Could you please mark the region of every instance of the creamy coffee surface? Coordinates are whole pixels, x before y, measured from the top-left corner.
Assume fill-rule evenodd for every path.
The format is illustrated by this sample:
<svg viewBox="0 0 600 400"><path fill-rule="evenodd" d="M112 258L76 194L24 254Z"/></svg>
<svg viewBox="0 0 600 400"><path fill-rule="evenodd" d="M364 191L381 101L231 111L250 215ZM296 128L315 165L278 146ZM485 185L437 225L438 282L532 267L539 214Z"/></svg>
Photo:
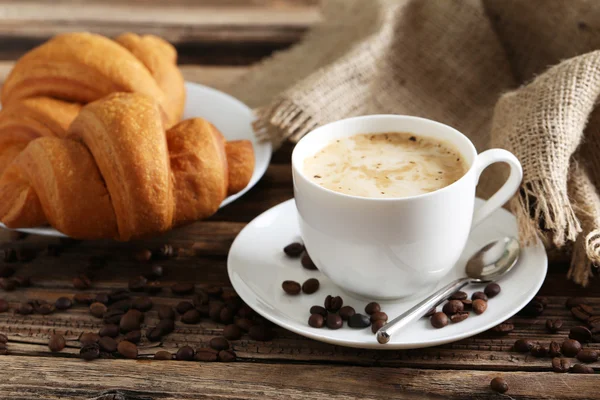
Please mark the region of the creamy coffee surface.
<svg viewBox="0 0 600 400"><path fill-rule="evenodd" d="M376 134L360 134L334 141L312 156L304 160L303 171L308 178L320 186L338 192L350 195L375 198L397 198L413 196L438 190L455 182L465 174L468 168L460 153L449 143L408 133L380 133Z"/></svg>

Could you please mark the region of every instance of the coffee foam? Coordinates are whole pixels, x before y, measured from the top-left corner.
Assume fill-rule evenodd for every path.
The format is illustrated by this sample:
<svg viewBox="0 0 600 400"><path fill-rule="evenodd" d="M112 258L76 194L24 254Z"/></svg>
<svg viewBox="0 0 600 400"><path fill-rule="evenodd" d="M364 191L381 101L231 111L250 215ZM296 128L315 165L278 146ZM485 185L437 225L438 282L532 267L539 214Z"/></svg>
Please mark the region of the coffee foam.
<svg viewBox="0 0 600 400"><path fill-rule="evenodd" d="M382 134L361 134L337 140L329 144L315 154L304 160L303 171L310 180L323 187L338 192L355 196L375 198L400 198L418 195L438 190L455 182L465 174L468 168L462 156L451 144L439 140L422 137L409 133L384 133Z"/></svg>

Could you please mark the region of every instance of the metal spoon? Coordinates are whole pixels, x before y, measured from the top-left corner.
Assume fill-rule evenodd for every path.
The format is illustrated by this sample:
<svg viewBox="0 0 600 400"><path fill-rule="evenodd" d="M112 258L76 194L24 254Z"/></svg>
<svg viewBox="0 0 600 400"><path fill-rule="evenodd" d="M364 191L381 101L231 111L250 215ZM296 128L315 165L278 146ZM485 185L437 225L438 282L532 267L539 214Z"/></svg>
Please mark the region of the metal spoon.
<svg viewBox="0 0 600 400"><path fill-rule="evenodd" d="M470 283L487 283L495 280L512 269L518 260L520 252L519 242L514 237L507 237L487 244L471 257L465 267L467 277L461 278L453 281L385 325L376 332L378 343L384 344L389 342L393 334L411 322L423 316L431 309L447 299L454 293Z"/></svg>

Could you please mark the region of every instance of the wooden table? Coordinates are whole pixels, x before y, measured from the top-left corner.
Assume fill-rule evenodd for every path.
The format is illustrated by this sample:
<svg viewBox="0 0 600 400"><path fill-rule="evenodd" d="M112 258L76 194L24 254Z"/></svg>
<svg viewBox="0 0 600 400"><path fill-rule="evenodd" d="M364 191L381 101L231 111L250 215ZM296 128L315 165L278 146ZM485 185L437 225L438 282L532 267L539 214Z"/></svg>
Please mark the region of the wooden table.
<svg viewBox="0 0 600 400"><path fill-rule="evenodd" d="M578 324L564 305L566 298L575 295L588 296L592 305L600 309L600 288L595 281L585 290L566 280L566 264L553 264L540 293L550 302L542 317L513 317L514 331L502 337L489 331L449 345L409 351L376 351L345 348L316 342L278 328L275 340L260 343L245 336L232 344L238 359L233 363L167 362L148 359L159 349L174 351L185 344L199 348L221 333L223 325L206 320L195 326L177 322L176 331L159 343L142 342L139 360L108 359L86 362L78 358L80 333L98 330L102 323L81 306L49 315L20 316L12 310L0 315L0 332L9 336L9 355L0 356L0 398L23 399L121 399L244 398L317 399L436 398L485 399L502 398L488 388L491 378L502 375L511 387L507 394L516 399L598 399L599 375L558 374L551 371L550 358L540 359L510 351L516 338L533 337L546 344L566 337L570 328ZM187 79L219 88L244 72L248 64L299 39L305 30L320 19L315 1L269 0L236 1L214 0L198 3L191 0L179 0L162 6L161 1L141 2L96 1L86 2L60 0L51 4L41 1L0 1L2 44L0 50L0 76L5 77L15 58L37 43L60 31L87 29L111 35L125 30L157 33L176 43L184 63L183 71ZM72 277L87 270L91 255L109 256L108 265L95 271L90 294L126 287L130 278L148 272L150 265L132 261L131 254L134 249L154 248L168 242L180 251L176 258L160 262L167 272L161 282L166 288L175 282L192 280L199 285L230 286L226 271L226 254L232 241L245 224L265 210L293 196L290 167L291 144L277 151L263 180L243 198L219 211L214 217L160 237L128 243L105 241L79 243L66 247L60 257L49 256L42 250L59 240L33 236L12 243L8 234L3 231L1 248L34 248L42 251L33 261L16 265L18 275L32 275L33 287L0 294L13 308L30 298L53 301L60 296L73 296ZM47 346L48 336L55 332L66 335L68 348L59 353L51 353ZM182 299L166 289L152 298L155 305L175 304ZM561 318L566 323L558 334L548 334L543 326L547 318ZM148 325L157 321L155 310L145 316Z"/></svg>

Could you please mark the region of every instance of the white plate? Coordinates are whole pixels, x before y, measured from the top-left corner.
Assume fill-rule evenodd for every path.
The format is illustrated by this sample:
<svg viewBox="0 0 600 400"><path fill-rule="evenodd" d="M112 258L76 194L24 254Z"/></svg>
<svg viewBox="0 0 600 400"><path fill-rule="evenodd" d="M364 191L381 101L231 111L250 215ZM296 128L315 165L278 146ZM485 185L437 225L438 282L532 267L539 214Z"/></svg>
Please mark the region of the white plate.
<svg viewBox="0 0 600 400"><path fill-rule="evenodd" d="M246 188L234 195L228 197L221 203L221 208L242 196L258 182L264 174L270 162L272 148L270 143L259 143L256 138L251 125L254 115L251 109L239 100L227 94L206 86L186 81L186 100L183 119L198 117L202 117L214 124L223 134L227 140L237 140L244 139L252 141L254 149L256 163L252 178ZM15 229L18 231L47 236L65 237L66 236L50 226L37 228ZM0 227L7 229L5 225L0 222Z"/></svg>
<svg viewBox="0 0 600 400"><path fill-rule="evenodd" d="M240 232L230 250L228 258L228 274L235 290L247 304L267 319L291 331L310 338L333 344L361 348L398 349L416 348L438 345L459 340L489 329L511 317L533 298L541 286L547 272L547 257L543 246L539 240L536 245L523 249L521 258L513 270L498 281L502 289L498 296L489 300L488 310L482 315L471 314L467 320L456 324L451 324L442 329L434 329L426 318L421 319L392 337L391 341L384 345L379 344L370 328L360 329L349 328L346 324L340 330L319 329L308 326L309 310L312 305L322 305L327 294L342 296L345 305L350 305L362 314L369 300L344 292L319 271L308 271L301 266L299 259L290 259L281 250L288 244L295 241L301 241L295 203L293 199L276 206L257 217ZM506 236L517 236L516 219L508 212L502 209L497 211L473 231L463 255L457 265L438 285L438 288L463 275L465 263L469 256L488 242ZM301 283L312 276L318 278L321 284L316 294L291 296L284 293L280 284L285 280L294 280ZM379 302L391 320L427 296L430 291L406 299ZM469 285L464 291L470 293L483 289L483 285ZM477 199L477 205L482 204L481 200Z"/></svg>

